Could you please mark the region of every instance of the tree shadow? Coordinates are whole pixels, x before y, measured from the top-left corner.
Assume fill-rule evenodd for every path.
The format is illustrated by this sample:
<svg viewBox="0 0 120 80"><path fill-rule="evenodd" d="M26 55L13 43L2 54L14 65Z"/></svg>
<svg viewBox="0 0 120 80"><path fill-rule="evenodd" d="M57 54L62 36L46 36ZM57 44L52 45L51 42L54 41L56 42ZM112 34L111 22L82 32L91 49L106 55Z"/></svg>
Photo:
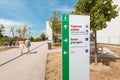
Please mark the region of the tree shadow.
<svg viewBox="0 0 120 80"><path fill-rule="evenodd" d="M0 63L0 67L10 62L11 62L16 59L24 55L25 54L27 53L24 53L24 54L17 56L12 59L5 62L1 64Z"/></svg>
<svg viewBox="0 0 120 80"><path fill-rule="evenodd" d="M0 63L0 67L1 67L7 64L8 63L9 63L17 59L26 54L28 53L26 52L21 55L15 57L1 64ZM31 52L34 50L42 46L43 45L47 44L45 43L42 44L30 50L30 54L34 54L38 52L37 51Z"/></svg>

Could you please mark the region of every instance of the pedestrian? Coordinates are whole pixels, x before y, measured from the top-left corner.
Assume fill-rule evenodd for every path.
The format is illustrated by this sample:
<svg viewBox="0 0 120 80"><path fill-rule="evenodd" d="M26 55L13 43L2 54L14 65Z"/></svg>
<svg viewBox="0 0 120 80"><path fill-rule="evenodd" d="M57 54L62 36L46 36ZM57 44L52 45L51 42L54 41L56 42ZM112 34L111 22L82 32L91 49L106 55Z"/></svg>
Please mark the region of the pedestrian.
<svg viewBox="0 0 120 80"><path fill-rule="evenodd" d="M24 45L24 41L20 41L19 47L21 52L21 56L23 53Z"/></svg>
<svg viewBox="0 0 120 80"><path fill-rule="evenodd" d="M28 37L25 42L25 45L28 51L27 51L29 55L30 51L31 43Z"/></svg>
<svg viewBox="0 0 120 80"><path fill-rule="evenodd" d="M13 44L12 42L13 47L15 47L15 40L13 40Z"/></svg>
<svg viewBox="0 0 120 80"><path fill-rule="evenodd" d="M13 41L12 39L9 43L9 46L12 47Z"/></svg>
<svg viewBox="0 0 120 80"><path fill-rule="evenodd" d="M17 40L20 45L20 41L22 41L22 38L20 36Z"/></svg>

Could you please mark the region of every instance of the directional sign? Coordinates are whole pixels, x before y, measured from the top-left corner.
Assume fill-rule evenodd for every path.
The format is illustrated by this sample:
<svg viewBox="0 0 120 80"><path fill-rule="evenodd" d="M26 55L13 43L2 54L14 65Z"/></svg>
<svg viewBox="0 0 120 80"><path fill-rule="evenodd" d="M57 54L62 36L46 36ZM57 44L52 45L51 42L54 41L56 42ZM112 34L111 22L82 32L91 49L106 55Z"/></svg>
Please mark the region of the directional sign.
<svg viewBox="0 0 120 80"><path fill-rule="evenodd" d="M64 17L64 21L68 20L67 19L65 15Z"/></svg>
<svg viewBox="0 0 120 80"><path fill-rule="evenodd" d="M62 17L62 80L89 80L89 58L90 48L89 50L90 44L90 16L75 15L71 15L63 14Z"/></svg>
<svg viewBox="0 0 120 80"><path fill-rule="evenodd" d="M67 37L65 40L64 38L64 42L68 42L68 41Z"/></svg>
<svg viewBox="0 0 120 80"><path fill-rule="evenodd" d="M64 25L64 27L66 30L68 26L66 25Z"/></svg>
<svg viewBox="0 0 120 80"><path fill-rule="evenodd" d="M68 52L64 51L65 56Z"/></svg>

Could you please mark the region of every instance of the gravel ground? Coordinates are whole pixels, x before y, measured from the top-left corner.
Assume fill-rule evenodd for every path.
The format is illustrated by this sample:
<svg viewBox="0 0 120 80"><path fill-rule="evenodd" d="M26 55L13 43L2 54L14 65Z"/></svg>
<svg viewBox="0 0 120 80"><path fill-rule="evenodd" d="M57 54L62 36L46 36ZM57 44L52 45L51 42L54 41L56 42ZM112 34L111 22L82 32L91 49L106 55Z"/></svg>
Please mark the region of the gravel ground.
<svg viewBox="0 0 120 80"><path fill-rule="evenodd" d="M120 60L117 60L117 62L112 62L111 61L110 66L106 66L101 63L96 64L98 65L92 64L90 64L90 80L120 80ZM45 80L61 80L62 77L61 72L62 71L61 68L62 64L61 63L61 54L60 49L62 48L57 49L59 48L55 49L53 49L53 53L51 49L50 52L52 53L48 54L47 59L46 69L46 73ZM116 51L114 52L115 54L120 52L120 49L115 49L111 51Z"/></svg>

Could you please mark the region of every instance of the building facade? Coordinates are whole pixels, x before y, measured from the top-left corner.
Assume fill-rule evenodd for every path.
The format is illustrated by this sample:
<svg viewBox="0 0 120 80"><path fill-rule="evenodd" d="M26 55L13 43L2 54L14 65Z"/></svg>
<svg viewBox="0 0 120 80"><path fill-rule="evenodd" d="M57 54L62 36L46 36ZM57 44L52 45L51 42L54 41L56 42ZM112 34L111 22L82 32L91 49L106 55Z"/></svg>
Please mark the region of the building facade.
<svg viewBox="0 0 120 80"><path fill-rule="evenodd" d="M49 41L52 41L52 31L51 27L49 23L49 21L47 21L46 24L46 36Z"/></svg>

